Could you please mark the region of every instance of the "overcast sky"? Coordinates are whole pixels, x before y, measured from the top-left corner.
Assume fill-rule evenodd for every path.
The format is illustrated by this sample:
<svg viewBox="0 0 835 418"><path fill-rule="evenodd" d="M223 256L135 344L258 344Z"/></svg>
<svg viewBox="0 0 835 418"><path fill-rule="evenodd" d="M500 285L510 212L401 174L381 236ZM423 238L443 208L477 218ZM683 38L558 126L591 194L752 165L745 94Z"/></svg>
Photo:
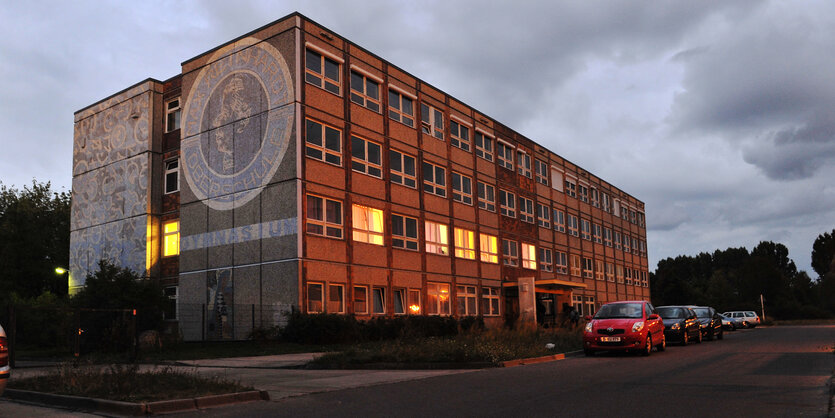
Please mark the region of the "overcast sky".
<svg viewBox="0 0 835 418"><path fill-rule="evenodd" d="M180 72L180 63L296 10L585 168L646 203L650 270L663 258L741 246L751 249L763 239L784 243L799 268L816 277L810 266L811 247L817 235L835 229L835 2L828 1L538 1L441 0L259 1L5 1L0 7L0 181L19 188L33 180L50 181L59 189L70 190L74 112L148 77L164 80Z"/></svg>

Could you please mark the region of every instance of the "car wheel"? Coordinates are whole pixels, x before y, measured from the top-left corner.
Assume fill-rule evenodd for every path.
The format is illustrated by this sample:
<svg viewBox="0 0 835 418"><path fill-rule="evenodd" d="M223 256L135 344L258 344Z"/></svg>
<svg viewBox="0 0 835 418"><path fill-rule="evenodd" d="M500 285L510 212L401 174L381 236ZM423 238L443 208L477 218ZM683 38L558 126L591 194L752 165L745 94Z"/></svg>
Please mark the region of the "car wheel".
<svg viewBox="0 0 835 418"><path fill-rule="evenodd" d="M666 350L666 337L662 335L661 342L657 347L657 351L661 352Z"/></svg>
<svg viewBox="0 0 835 418"><path fill-rule="evenodd" d="M584 355L590 357L594 355L594 350L588 349L584 349Z"/></svg>
<svg viewBox="0 0 835 418"><path fill-rule="evenodd" d="M724 331L720 329L719 333L717 337L718 340L723 340L724 336Z"/></svg>
<svg viewBox="0 0 835 418"><path fill-rule="evenodd" d="M689 341L689 335L687 331L685 330L682 334L682 340L681 344L684 346L688 345Z"/></svg>
<svg viewBox="0 0 835 418"><path fill-rule="evenodd" d="M653 347L651 334L648 333L646 339L645 346L641 353L642 356L648 356L651 354L652 350Z"/></svg>

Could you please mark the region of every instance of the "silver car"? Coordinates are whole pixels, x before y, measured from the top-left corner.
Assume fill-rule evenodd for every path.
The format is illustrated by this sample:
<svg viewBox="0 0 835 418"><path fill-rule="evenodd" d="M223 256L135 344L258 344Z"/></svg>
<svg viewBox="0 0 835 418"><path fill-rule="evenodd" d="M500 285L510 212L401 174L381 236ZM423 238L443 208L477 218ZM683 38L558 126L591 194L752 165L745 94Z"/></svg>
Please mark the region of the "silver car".
<svg viewBox="0 0 835 418"><path fill-rule="evenodd" d="M10 376L9 353L8 348L8 342L6 334L1 325L0 327L0 396L4 392L7 382Z"/></svg>
<svg viewBox="0 0 835 418"><path fill-rule="evenodd" d="M732 318L741 320L746 328L754 328L760 324L760 319L756 312L752 311L730 311L723 314Z"/></svg>

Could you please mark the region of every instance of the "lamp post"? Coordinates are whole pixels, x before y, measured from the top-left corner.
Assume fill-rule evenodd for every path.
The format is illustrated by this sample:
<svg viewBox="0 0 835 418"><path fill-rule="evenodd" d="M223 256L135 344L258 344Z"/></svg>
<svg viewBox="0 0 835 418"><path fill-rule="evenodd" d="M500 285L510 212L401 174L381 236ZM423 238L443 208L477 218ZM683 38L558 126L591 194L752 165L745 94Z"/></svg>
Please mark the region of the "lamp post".
<svg viewBox="0 0 835 418"><path fill-rule="evenodd" d="M71 283L71 275L68 269L67 269L60 267L55 267L54 272L58 275L62 275L66 274L67 276L67 291L69 294L69 291Z"/></svg>

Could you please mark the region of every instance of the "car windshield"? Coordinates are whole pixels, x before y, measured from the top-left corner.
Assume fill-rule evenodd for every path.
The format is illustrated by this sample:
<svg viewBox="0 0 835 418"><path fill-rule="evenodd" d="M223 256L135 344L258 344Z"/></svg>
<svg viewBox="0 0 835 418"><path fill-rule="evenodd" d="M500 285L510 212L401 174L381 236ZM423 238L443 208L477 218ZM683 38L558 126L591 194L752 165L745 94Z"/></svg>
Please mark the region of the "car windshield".
<svg viewBox="0 0 835 418"><path fill-rule="evenodd" d="M708 308L693 308L696 314L699 318L708 318L710 317L710 313Z"/></svg>
<svg viewBox="0 0 835 418"><path fill-rule="evenodd" d="M746 312L746 316L753 317L757 316L756 315L756 313L754 312Z"/></svg>
<svg viewBox="0 0 835 418"><path fill-rule="evenodd" d="M672 307L660 307L656 309L660 317L664 319L673 319L684 318L686 317L684 308Z"/></svg>
<svg viewBox="0 0 835 418"><path fill-rule="evenodd" d="M623 318L642 318L642 304L638 303L617 303L615 304L608 304L601 307L601 308L594 317L596 319Z"/></svg>

